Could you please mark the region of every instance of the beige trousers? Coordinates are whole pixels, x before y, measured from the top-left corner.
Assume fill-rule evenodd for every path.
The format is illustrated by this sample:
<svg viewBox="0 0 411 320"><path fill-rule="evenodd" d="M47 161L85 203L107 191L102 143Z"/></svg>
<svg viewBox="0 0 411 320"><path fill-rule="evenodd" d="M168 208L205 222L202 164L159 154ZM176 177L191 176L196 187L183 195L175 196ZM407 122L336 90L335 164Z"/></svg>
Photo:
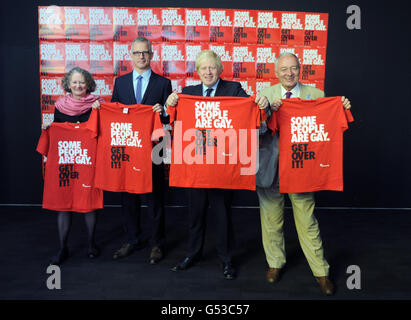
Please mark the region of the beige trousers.
<svg viewBox="0 0 411 320"><path fill-rule="evenodd" d="M288 195L291 201L296 228L300 244L304 254L315 277L324 276L328 276L329 270L329 265L324 257L322 242L319 229L318 222L314 215L314 210L315 204L314 193L289 193ZM261 188L257 188L257 193L259 198L262 233L262 241L268 264L271 268L282 268L286 262L286 258L283 229L284 217L284 195L271 189Z"/></svg>

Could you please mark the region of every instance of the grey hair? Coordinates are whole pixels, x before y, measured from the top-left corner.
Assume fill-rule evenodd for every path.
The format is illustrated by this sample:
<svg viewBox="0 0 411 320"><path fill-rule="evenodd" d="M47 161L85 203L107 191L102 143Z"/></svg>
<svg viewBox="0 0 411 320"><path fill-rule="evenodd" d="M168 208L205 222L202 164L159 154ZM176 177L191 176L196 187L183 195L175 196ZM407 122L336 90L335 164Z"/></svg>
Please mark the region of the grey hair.
<svg viewBox="0 0 411 320"><path fill-rule="evenodd" d="M278 62L281 57L286 56L290 56L295 58L298 64L298 68L301 69L301 67L300 62L298 58L294 53L290 52L284 52L280 54L277 58L275 62L275 70L278 71Z"/></svg>
<svg viewBox="0 0 411 320"><path fill-rule="evenodd" d="M65 74L62 80L62 86L65 91L69 93L71 93L70 84L71 78L74 72L81 74L84 78L87 86L87 93L90 93L96 90L96 83L92 76L88 71L83 69L79 67L74 67L69 71Z"/></svg>
<svg viewBox="0 0 411 320"><path fill-rule="evenodd" d="M152 47L152 45L149 39L148 39L144 37L141 36L137 37L132 41L131 46L131 51L132 49L132 48L134 44L134 43L139 42L146 42L148 44L149 52L151 53L153 52Z"/></svg>

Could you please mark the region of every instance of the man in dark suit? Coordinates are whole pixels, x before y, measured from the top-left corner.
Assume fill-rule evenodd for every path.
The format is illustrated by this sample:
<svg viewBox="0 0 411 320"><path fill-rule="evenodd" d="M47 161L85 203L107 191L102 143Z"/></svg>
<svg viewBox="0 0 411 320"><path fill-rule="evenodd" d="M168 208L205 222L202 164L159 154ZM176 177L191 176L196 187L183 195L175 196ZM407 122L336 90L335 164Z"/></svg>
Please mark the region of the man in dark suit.
<svg viewBox="0 0 411 320"><path fill-rule="evenodd" d="M172 271L186 270L201 258L204 242L206 214L209 203L215 215L216 237L216 246L219 257L223 264L223 275L225 279L235 279L235 271L232 265L232 254L233 234L230 209L233 191L228 189L204 188L188 188L189 224L189 238L186 258L174 267ZM183 88L182 94L198 96L225 96L248 97L247 93L243 90L239 82L226 81L220 78L223 68L221 61L218 55L212 51L208 50L203 50L197 57L195 66L202 83L198 85ZM176 106L178 101L178 94L172 93L168 98L166 102L166 106ZM268 101L266 97L262 96L258 96L255 102L262 108L268 107Z"/></svg>
<svg viewBox="0 0 411 320"><path fill-rule="evenodd" d="M111 102L118 102L127 105L138 104L153 105L153 112L159 112L163 123L167 123L168 116L163 114L165 101L172 91L171 81L155 73L151 70L150 63L153 56L152 46L149 40L143 37L138 37L132 41L130 55L134 68L133 72L121 76L116 79ZM163 164L157 165L153 164L153 192L147 195L148 212L151 219L152 235L150 240L150 244L152 248L149 259L149 264L155 264L161 260L163 256L165 237L164 204L163 194L164 190L164 171ZM140 221L141 200L140 195L124 192L122 195L122 203L123 225L126 233L127 239L126 243L114 254L113 258L116 259L126 257L135 250L143 247L141 236Z"/></svg>

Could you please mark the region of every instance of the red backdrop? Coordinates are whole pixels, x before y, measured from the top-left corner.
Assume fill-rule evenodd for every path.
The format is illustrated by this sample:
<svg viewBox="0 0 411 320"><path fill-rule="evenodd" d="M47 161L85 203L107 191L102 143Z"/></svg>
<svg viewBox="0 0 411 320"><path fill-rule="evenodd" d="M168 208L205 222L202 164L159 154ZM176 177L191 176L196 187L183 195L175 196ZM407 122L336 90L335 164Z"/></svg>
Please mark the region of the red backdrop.
<svg viewBox="0 0 411 320"><path fill-rule="evenodd" d="M138 36L144 36L152 41L154 53L151 67L154 71L171 79L174 91L180 92L183 86L200 83L193 67L196 55L202 49L211 49L219 54L224 66L223 79L241 82L245 90L251 95L258 93L262 88L278 83L274 71L274 61L282 51L291 51L299 57L302 66L301 75L301 82L323 89L324 84L328 22L328 13L317 13L224 9L154 8L97 7L66 7L51 6L39 8L40 78L42 123L53 119L54 103L64 92L61 86L62 76L74 66L85 68L93 74L97 83L96 93L110 101L115 77L133 71L129 56L131 41Z"/></svg>

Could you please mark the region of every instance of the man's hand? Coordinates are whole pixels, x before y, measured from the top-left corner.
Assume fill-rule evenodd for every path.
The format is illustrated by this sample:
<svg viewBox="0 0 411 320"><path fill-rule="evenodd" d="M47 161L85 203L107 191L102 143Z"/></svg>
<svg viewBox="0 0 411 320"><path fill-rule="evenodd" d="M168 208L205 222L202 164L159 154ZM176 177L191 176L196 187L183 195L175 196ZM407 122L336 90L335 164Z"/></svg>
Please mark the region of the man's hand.
<svg viewBox="0 0 411 320"><path fill-rule="evenodd" d="M163 106L160 104L159 103L155 104L152 108L153 112L161 113L163 110Z"/></svg>
<svg viewBox="0 0 411 320"><path fill-rule="evenodd" d="M281 99L277 99L273 101L270 106L272 111L278 111L278 110L282 104L282 103Z"/></svg>
<svg viewBox="0 0 411 320"><path fill-rule="evenodd" d="M342 99L343 107L348 110L349 108L350 110L351 106L350 102L346 97L342 96Z"/></svg>
<svg viewBox="0 0 411 320"><path fill-rule="evenodd" d="M255 101L256 105L257 103L259 107L259 109L264 109L269 106L269 102L268 100L265 96L261 95L257 95Z"/></svg>
<svg viewBox="0 0 411 320"><path fill-rule="evenodd" d="M174 92L170 94L166 101L166 107L170 106L173 107L177 105L179 97L178 97L177 93Z"/></svg>
<svg viewBox="0 0 411 320"><path fill-rule="evenodd" d="M91 107L94 109L100 109L100 103L97 99L96 101L94 101Z"/></svg>

